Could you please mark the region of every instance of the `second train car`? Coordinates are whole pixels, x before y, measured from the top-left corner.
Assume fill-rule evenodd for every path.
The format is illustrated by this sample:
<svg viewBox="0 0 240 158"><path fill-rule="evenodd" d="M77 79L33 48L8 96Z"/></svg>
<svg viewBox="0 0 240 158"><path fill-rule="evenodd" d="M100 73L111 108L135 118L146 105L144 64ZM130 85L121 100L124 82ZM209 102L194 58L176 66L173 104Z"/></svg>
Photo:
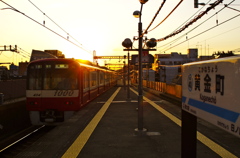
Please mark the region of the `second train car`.
<svg viewBox="0 0 240 158"><path fill-rule="evenodd" d="M116 84L116 76L114 71L109 70L83 63L76 59L43 59L41 60L33 61L28 65L27 72L27 87L26 94L27 100L26 107L29 112L32 125L56 125L63 122L69 118L84 105L90 101Z"/></svg>

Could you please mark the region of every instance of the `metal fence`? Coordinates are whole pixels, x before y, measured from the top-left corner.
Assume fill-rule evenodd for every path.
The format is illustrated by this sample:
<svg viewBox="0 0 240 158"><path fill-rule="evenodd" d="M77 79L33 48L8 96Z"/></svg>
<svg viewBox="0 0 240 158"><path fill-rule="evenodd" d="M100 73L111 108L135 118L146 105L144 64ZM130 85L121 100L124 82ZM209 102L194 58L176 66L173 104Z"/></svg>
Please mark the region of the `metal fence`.
<svg viewBox="0 0 240 158"><path fill-rule="evenodd" d="M143 86L165 93L172 95L178 98L181 98L182 96L182 87L181 85L173 84L167 84L163 82L150 81L144 80L143 81Z"/></svg>

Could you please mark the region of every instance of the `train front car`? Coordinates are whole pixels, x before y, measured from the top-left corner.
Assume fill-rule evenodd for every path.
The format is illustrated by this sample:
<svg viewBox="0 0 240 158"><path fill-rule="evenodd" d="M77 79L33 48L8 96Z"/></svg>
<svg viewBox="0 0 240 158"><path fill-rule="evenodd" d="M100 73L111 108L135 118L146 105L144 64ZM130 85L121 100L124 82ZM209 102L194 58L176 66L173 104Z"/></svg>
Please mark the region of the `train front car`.
<svg viewBox="0 0 240 158"><path fill-rule="evenodd" d="M79 110L81 105L80 100L80 86L79 82L80 72L80 67L79 63L71 59L45 59L31 62L28 67L27 74L27 89L26 93L27 101L27 109L30 114L30 118L33 125L43 125L41 124L50 125L56 125L64 121L73 115L74 111Z"/></svg>

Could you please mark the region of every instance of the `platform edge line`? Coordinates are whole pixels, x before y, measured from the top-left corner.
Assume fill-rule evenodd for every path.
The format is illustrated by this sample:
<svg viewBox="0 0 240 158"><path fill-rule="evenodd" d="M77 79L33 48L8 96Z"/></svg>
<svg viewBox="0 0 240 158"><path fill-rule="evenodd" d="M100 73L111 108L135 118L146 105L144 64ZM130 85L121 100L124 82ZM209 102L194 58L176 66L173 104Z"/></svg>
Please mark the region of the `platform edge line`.
<svg viewBox="0 0 240 158"><path fill-rule="evenodd" d="M121 87L119 87L114 93L107 101L95 116L86 127L80 134L77 138L64 154L62 157L63 158L77 157L80 153L82 149L87 142L97 125L100 121L103 116L111 103L118 93L120 91Z"/></svg>
<svg viewBox="0 0 240 158"><path fill-rule="evenodd" d="M197 132L197 139L209 148L214 152L220 156L222 157L233 158L237 158L237 156L236 156L230 152L226 149L216 143L198 131ZM147 101L151 105L175 123L181 127L181 120L176 117L168 112L152 101L144 96L143 99ZM136 94L137 94L137 92L131 88L132 91Z"/></svg>

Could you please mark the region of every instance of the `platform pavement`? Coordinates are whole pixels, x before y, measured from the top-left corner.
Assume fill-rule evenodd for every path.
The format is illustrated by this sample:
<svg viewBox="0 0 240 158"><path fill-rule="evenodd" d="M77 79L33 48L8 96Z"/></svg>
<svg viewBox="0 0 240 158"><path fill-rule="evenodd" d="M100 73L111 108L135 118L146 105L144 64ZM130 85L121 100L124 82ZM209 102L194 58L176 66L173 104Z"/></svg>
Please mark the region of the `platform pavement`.
<svg viewBox="0 0 240 158"><path fill-rule="evenodd" d="M142 135L140 136L135 134L135 130L137 127L137 119L138 113L136 109L138 104L137 101L137 95L131 91L130 95L131 99L131 103L126 101L127 95L126 91L122 87L106 111L102 118L86 143L80 152L76 157L81 158L125 158L129 157L134 158L181 158L181 127L179 126L146 102L144 102L144 120L143 125L147 130L146 135ZM65 152L78 136L87 122L80 118L87 114L88 108L93 108L90 106L98 106L104 98L109 97L115 92L118 87L114 87L106 93L102 95L92 102L84 109L80 111L71 119L60 126L57 127L45 135L30 147L20 153L17 157L36 157L40 158L53 157L62 157ZM209 150L209 149L200 143L198 148L202 151L198 153L198 157L210 157L220 157ZM160 101L160 98L155 98L155 101Z"/></svg>
<svg viewBox="0 0 240 158"><path fill-rule="evenodd" d="M116 102L119 101L125 101L127 97L126 96L126 92L122 89L116 97L104 116L98 125L96 129L78 157L84 158L93 157L127 157L136 158L140 157L144 158L165 157L180 157L181 153L180 142L180 133L181 129L175 124L162 115L156 110L152 106L147 106L144 102L144 127L148 130L145 136L136 136L135 130L137 127L137 115L138 113L136 109L139 103L135 102ZM131 97L132 101L137 101L137 96L131 92Z"/></svg>

